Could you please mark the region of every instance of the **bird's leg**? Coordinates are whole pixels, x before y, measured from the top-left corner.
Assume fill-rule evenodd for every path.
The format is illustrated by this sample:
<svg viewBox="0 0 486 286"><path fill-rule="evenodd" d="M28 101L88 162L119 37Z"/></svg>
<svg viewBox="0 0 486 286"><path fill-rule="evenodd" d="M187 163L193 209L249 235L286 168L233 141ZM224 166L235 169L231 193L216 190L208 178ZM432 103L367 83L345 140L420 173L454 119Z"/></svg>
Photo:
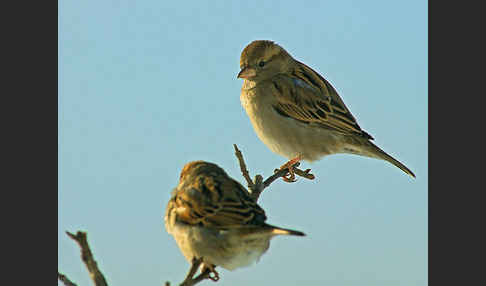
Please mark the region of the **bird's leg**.
<svg viewBox="0 0 486 286"><path fill-rule="evenodd" d="M208 265L205 263L203 263L203 257L199 258L193 257L191 267L185 279L179 286L192 286L206 279L210 279L215 282L219 280L219 274L215 269L216 265ZM200 265L201 267L201 273L195 277L194 276Z"/></svg>
<svg viewBox="0 0 486 286"><path fill-rule="evenodd" d="M280 167L280 171L281 170L288 168L289 172L289 175L283 176L282 179L286 182L291 183L296 181L295 178L295 173L294 168L298 166L296 166L302 159L301 155L299 155L294 158L290 160L286 163Z"/></svg>
<svg viewBox="0 0 486 286"><path fill-rule="evenodd" d="M203 271L191 281L193 283L190 285L194 285L202 281L203 280L207 279L211 279L210 277L211 271L207 268L206 267Z"/></svg>
<svg viewBox="0 0 486 286"><path fill-rule="evenodd" d="M199 267L203 261L203 257L199 258L193 257L190 270L189 271L185 279L180 285L181 286L190 286L196 284L193 282L195 282L193 278Z"/></svg>

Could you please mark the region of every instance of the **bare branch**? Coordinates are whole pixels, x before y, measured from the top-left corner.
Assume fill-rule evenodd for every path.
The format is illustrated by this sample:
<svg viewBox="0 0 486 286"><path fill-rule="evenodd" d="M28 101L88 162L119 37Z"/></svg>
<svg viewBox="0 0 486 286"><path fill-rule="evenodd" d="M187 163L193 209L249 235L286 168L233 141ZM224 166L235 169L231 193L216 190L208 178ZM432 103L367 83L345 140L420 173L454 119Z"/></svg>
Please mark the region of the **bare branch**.
<svg viewBox="0 0 486 286"><path fill-rule="evenodd" d="M81 249L81 257L86 266L93 281L96 286L107 286L107 283L103 275L99 269L90 249L89 245L87 241L87 236L86 232L77 231L76 235L66 231L67 235L78 243ZM193 259L191 267L184 281L179 286L192 286L206 279L210 279L216 282L219 277L211 277L212 270L206 269L204 271L194 278L193 278L202 262L202 258L198 259ZM58 272L58 279L62 282L67 286L78 286L72 282L64 275ZM164 286L170 286L170 282L166 281Z"/></svg>
<svg viewBox="0 0 486 286"><path fill-rule="evenodd" d="M106 286L108 285L103 275L99 269L95 260L93 256L87 241L87 236L86 232L78 231L75 235L66 231L67 235L78 243L81 249L81 257L87 268L89 272L91 278L96 286Z"/></svg>
<svg viewBox="0 0 486 286"><path fill-rule="evenodd" d="M274 174L267 178L262 184L263 184L263 188L262 190L269 186L272 182L281 177L283 177L289 173L288 168L284 169L276 169L274 170ZM297 168L300 164L299 162L298 162L293 165L295 171Z"/></svg>
<svg viewBox="0 0 486 286"><path fill-rule="evenodd" d="M261 193L265 187L263 185L263 177L260 175L256 175L255 178L255 186L253 190L251 190L251 194L250 195L255 202L257 202L259 197Z"/></svg>
<svg viewBox="0 0 486 286"><path fill-rule="evenodd" d="M294 171L297 175L305 178L311 180L315 179L315 177L314 175L309 173L311 170L312 169L307 169L304 171L298 168L295 168Z"/></svg>
<svg viewBox="0 0 486 286"><path fill-rule="evenodd" d="M76 284L69 280L66 276L62 274L58 271L58 280L60 280L64 285L69 286L77 286Z"/></svg>
<svg viewBox="0 0 486 286"><path fill-rule="evenodd" d="M238 149L236 144L234 144L235 154L239 162L241 172L243 176L247 182L251 197L256 201L258 201L258 199L263 190L268 187L272 183L279 178L286 176L289 172L289 168L278 169L274 170L274 174L269 177L263 181L263 177L260 175L256 175L254 181L251 180L250 176L243 158L242 152ZM304 171L297 168L301 163L297 162L290 167L293 168L295 174L304 178L312 180L316 177L314 175L309 173L310 169Z"/></svg>
<svg viewBox="0 0 486 286"><path fill-rule="evenodd" d="M241 171L243 176L247 182L248 186L250 189L254 188L254 184L252 180L251 179L244 160L241 151L238 149L236 144L233 144L235 150L235 154L237 158L239 161L240 169Z"/></svg>

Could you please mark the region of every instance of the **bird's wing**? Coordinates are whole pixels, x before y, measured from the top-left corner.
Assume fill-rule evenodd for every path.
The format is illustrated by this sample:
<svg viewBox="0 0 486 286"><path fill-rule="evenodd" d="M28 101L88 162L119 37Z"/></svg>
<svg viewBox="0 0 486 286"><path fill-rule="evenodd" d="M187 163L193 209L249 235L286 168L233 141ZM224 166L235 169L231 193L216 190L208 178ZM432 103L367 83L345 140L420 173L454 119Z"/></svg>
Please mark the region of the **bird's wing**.
<svg viewBox="0 0 486 286"><path fill-rule="evenodd" d="M302 63L298 62L298 67L292 70L290 74L276 76L272 82L274 88L272 89L277 102L273 107L281 116L289 117L303 123L333 130L343 134L347 134L360 135L367 139L373 139L371 135L362 130L351 113L347 108L331 84L316 72L309 67Z"/></svg>
<svg viewBox="0 0 486 286"><path fill-rule="evenodd" d="M199 175L189 184L178 190L173 198L173 207L176 209L178 220L191 225L197 225L209 227L224 228L238 227L245 225L258 225L263 223L266 219L264 210L255 202L250 198L245 188L239 183L231 178L220 175L211 176L205 175Z"/></svg>

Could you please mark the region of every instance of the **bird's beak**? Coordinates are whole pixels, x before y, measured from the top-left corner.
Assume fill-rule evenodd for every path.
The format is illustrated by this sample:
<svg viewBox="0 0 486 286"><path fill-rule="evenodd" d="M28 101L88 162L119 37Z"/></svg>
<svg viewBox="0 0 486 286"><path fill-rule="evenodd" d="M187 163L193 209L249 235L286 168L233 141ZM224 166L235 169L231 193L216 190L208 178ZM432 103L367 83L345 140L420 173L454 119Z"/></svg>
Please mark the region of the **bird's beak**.
<svg viewBox="0 0 486 286"><path fill-rule="evenodd" d="M254 68L246 67L245 67L238 73L237 78L239 78L248 79L256 76L256 72Z"/></svg>

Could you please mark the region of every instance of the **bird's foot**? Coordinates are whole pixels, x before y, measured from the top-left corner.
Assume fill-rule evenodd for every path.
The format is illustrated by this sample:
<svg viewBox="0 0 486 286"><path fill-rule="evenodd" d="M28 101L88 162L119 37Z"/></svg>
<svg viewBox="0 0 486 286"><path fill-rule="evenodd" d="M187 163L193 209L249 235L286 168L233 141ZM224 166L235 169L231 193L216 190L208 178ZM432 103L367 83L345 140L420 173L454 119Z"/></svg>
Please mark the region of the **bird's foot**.
<svg viewBox="0 0 486 286"><path fill-rule="evenodd" d="M295 170L294 168L298 167L300 163L299 163L302 159L300 155L296 157L288 161L288 162L281 166L279 170L288 169L288 172L289 174L282 177L283 180L288 183L291 183L296 181L295 176ZM310 171L310 170L311 169L307 170Z"/></svg>
<svg viewBox="0 0 486 286"><path fill-rule="evenodd" d="M215 282L216 282L220 279L219 274L215 269L216 266L214 265L207 265L205 264L203 268L202 273L207 273L209 279Z"/></svg>

